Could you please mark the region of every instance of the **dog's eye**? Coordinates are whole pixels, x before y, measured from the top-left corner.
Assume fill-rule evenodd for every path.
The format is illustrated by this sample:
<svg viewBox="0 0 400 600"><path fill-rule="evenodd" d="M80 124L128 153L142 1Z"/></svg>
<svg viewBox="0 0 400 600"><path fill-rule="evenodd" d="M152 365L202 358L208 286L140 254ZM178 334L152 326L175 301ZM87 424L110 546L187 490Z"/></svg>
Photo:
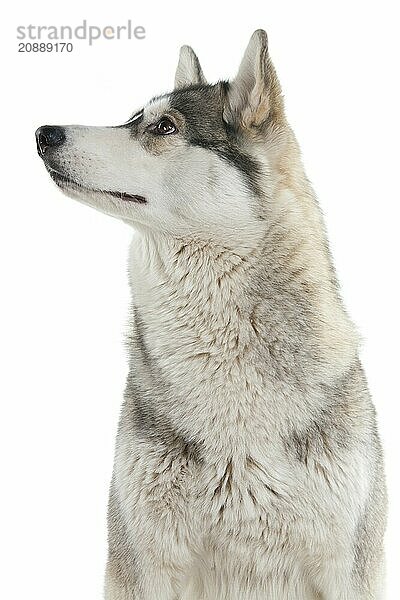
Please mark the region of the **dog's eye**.
<svg viewBox="0 0 400 600"><path fill-rule="evenodd" d="M164 117L160 119L160 120L155 126L153 131L158 135L169 135L177 132L177 129L174 123L169 118L165 117Z"/></svg>

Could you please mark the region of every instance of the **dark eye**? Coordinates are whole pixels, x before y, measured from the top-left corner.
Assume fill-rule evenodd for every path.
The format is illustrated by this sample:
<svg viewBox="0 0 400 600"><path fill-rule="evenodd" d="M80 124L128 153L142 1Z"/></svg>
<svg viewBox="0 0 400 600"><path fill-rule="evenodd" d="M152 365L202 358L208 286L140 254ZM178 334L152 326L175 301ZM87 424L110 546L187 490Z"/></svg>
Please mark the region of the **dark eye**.
<svg viewBox="0 0 400 600"><path fill-rule="evenodd" d="M153 131L157 134L160 135L168 135L177 132L177 129L174 123L169 118L165 117L164 117L160 119L160 120L155 126Z"/></svg>

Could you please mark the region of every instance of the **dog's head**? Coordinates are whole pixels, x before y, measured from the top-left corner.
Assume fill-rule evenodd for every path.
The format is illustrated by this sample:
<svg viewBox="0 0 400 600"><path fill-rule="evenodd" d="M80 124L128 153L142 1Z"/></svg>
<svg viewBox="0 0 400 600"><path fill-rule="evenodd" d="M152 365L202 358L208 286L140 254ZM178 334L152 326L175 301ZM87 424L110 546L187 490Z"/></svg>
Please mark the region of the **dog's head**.
<svg viewBox="0 0 400 600"><path fill-rule="evenodd" d="M38 151L55 183L67 194L87 204L141 228L149 228L178 236L191 236L203 239L214 239L228 243L246 234L247 239L260 228L260 198L268 196L268 189L273 185L271 166L280 136L285 127L280 87L268 55L267 37L264 31L258 30L252 36L235 79L231 82L220 82L212 86L206 82L198 58L189 46L181 48L173 92L153 99L122 125L113 127L41 126L36 133Z"/></svg>

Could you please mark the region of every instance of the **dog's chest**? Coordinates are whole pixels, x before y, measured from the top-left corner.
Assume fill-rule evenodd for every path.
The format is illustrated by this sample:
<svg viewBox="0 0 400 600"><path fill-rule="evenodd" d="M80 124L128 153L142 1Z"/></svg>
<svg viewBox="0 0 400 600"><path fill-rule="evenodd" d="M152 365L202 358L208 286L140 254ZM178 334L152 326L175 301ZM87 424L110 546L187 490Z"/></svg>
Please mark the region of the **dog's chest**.
<svg viewBox="0 0 400 600"><path fill-rule="evenodd" d="M240 282L232 283L232 278L240 276L234 267L222 277L217 286L208 278L206 269L203 277L192 278L185 270L171 275L173 282L158 274L153 258L151 276L148 264L139 265L133 278L134 302L144 326L142 354L152 358L151 373L147 375L146 403L156 397L154 422L158 424L164 419L176 434L177 446L166 452L164 444L159 450L150 444L148 453L135 453L135 457L124 455L133 473L137 469L156 478L157 484L150 488L170 505L179 506L193 530L224 536L235 528L243 538L262 535L283 541L286 535L306 541L310 531L310 523L323 544L336 532L348 527L335 516L344 513L343 507L352 496L345 491L358 470L350 465L348 481L343 481L343 458L323 455L306 467L289 452L283 440L291 428L299 426L305 415L294 407L302 406L302 400L282 392L282 386L266 368L267 362L256 348L255 332L246 308L246 299L233 292L240 287ZM181 452L192 444L196 447L189 457ZM159 506L160 501L153 497L154 506ZM136 374L139 380L142 374L140 367ZM158 451L161 467L156 461ZM331 485L337 486L333 495Z"/></svg>

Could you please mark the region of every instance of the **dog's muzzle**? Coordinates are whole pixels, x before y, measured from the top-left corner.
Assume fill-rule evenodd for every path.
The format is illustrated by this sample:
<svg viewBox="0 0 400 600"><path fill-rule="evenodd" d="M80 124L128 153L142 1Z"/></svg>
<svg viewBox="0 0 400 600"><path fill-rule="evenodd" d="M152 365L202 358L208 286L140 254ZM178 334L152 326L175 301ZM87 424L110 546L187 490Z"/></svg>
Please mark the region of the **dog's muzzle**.
<svg viewBox="0 0 400 600"><path fill-rule="evenodd" d="M65 141L65 132L64 128L55 126L46 126L39 127L36 131L36 138L37 148L39 156L44 157L45 154L49 149L61 146Z"/></svg>

